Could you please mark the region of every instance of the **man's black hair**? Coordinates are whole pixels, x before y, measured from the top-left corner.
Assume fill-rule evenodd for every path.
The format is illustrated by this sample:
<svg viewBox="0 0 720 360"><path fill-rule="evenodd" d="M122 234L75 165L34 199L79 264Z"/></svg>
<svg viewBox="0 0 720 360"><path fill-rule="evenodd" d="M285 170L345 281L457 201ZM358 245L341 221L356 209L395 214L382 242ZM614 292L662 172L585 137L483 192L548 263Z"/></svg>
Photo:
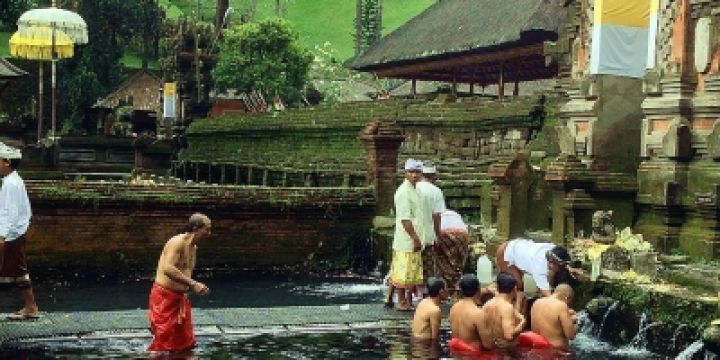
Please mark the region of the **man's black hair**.
<svg viewBox="0 0 720 360"><path fill-rule="evenodd" d="M434 297L438 295L442 289L443 290L445 288L445 284L443 280L437 277L431 277L427 279L427 284L428 293L430 297Z"/></svg>
<svg viewBox="0 0 720 360"><path fill-rule="evenodd" d="M515 277L511 274L507 272L500 272L497 277L497 287L499 292L506 294L510 293L514 289L516 288L517 284Z"/></svg>
<svg viewBox="0 0 720 360"><path fill-rule="evenodd" d="M553 262L557 263L561 265L567 265L571 262L571 258L566 248L560 245L556 246L547 253L547 260Z"/></svg>
<svg viewBox="0 0 720 360"><path fill-rule="evenodd" d="M553 288L563 283L569 285L575 291L579 285L579 281L570 274L566 268L562 268L556 273L555 273L550 282Z"/></svg>
<svg viewBox="0 0 720 360"><path fill-rule="evenodd" d="M473 274L466 274L461 277L459 282L459 286L463 297L471 297L475 295L480 288L480 284L478 278Z"/></svg>
<svg viewBox="0 0 720 360"><path fill-rule="evenodd" d="M4 159L9 162L9 165L11 169L15 170L20 166L21 160L22 159Z"/></svg>

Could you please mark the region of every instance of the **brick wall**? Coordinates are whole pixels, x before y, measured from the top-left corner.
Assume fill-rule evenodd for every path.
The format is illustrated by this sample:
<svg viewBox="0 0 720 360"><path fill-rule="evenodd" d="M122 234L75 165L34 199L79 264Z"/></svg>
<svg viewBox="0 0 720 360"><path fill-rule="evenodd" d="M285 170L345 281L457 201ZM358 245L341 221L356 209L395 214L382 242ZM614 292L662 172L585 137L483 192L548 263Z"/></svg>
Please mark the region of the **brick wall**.
<svg viewBox="0 0 720 360"><path fill-rule="evenodd" d="M192 212L198 211L208 214L213 221L213 236L199 246L198 268L223 269L241 269L248 268L264 270L279 267L301 267L307 269L329 269L344 270L370 255L365 249L374 206L371 189L348 191L340 189L315 190L311 195L299 196L294 189L254 189L251 196L242 196L243 189L227 190L224 201L213 199L221 193L200 189L205 196L203 200L187 197L169 202L166 197L125 199L117 198L80 196L75 198L61 198L57 190L45 191L37 184L29 183L29 190L34 213L28 235L28 256L32 267L40 271L50 268L88 268L103 271L145 271L154 268L163 245L170 237L179 232ZM131 189L115 189L115 194L134 191ZM77 193L87 192L87 185L84 190L77 189ZM159 192L159 188L151 188L154 194Z"/></svg>

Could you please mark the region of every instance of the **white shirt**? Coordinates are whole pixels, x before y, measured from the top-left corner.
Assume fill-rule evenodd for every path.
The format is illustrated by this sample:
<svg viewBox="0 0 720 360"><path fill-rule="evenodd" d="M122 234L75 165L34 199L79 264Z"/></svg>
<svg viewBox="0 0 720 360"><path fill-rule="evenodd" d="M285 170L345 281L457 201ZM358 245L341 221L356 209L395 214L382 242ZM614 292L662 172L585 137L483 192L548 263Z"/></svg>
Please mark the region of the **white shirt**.
<svg viewBox="0 0 720 360"><path fill-rule="evenodd" d="M442 191L435 185L428 181L418 181L416 187L421 197L423 205L421 223L421 231L423 234L422 240L424 245L433 245L436 241L436 235L434 229L434 225L432 217L433 214L440 214L446 210Z"/></svg>
<svg viewBox="0 0 720 360"><path fill-rule="evenodd" d="M29 200L24 183L15 170L2 179L2 185L0 188L0 236L9 242L15 240L26 233L28 228L31 216L31 209Z"/></svg>
<svg viewBox="0 0 720 360"><path fill-rule="evenodd" d="M548 279L548 262L545 254L557 245L550 243L537 243L531 240L525 239L515 239L508 242L504 254L504 258L510 265L514 265L523 272L531 275L538 288L542 290L550 290L550 285Z"/></svg>
<svg viewBox="0 0 720 360"><path fill-rule="evenodd" d="M461 216L457 212L450 210L445 210L441 215L441 231L448 230L460 230L468 232L467 225L463 221Z"/></svg>
<svg viewBox="0 0 720 360"><path fill-rule="evenodd" d="M419 194L414 186L406 179L396 191L394 197L396 219L395 226L395 230L392 247L394 251L405 252L413 252L414 245L411 237L405 230L402 224L402 220L410 220L415 231L422 241L422 234L419 230L421 203Z"/></svg>

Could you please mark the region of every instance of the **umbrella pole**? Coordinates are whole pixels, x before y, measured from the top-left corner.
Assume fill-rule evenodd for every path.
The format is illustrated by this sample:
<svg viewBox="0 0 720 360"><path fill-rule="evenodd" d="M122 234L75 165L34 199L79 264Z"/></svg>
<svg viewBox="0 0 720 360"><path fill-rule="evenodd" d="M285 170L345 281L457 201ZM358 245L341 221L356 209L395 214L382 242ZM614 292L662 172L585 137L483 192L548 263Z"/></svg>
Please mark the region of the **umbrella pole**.
<svg viewBox="0 0 720 360"><path fill-rule="evenodd" d="M38 111L38 115L37 122L38 120L37 134L37 138L38 144L42 140L43 117L43 70L44 66L42 61L39 61L39 88Z"/></svg>
<svg viewBox="0 0 720 360"><path fill-rule="evenodd" d="M52 66L51 95L52 99L51 104L51 123L52 123L51 127L52 141L54 145L56 138L56 64L57 60L56 47L56 37L55 39L56 34L55 23L52 23ZM53 6L55 6L55 0L53 0Z"/></svg>
<svg viewBox="0 0 720 360"><path fill-rule="evenodd" d="M53 142L55 141L56 137L56 92L57 94L56 87L56 61L58 60L53 59L52 62L52 95L51 93L52 99L52 115L51 119L52 123L52 130L51 130Z"/></svg>

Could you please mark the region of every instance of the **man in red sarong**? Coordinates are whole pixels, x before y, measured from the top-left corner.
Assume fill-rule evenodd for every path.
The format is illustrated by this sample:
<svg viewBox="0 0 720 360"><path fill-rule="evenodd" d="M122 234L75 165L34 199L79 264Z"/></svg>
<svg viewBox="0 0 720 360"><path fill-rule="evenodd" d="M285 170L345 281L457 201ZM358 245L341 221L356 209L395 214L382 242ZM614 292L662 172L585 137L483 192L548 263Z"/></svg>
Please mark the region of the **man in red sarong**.
<svg viewBox="0 0 720 360"><path fill-rule="evenodd" d="M211 220L205 215L197 213L190 217L187 227L187 232L176 235L167 242L162 252L159 260L154 283L150 294L148 316L154 338L148 349L150 351L182 351L192 349L195 345L195 338L192 325L191 307L186 292L190 290L199 295L203 296L208 294L210 290L206 285L192 279L192 272L195 268L197 244L209 236L211 232Z"/></svg>

